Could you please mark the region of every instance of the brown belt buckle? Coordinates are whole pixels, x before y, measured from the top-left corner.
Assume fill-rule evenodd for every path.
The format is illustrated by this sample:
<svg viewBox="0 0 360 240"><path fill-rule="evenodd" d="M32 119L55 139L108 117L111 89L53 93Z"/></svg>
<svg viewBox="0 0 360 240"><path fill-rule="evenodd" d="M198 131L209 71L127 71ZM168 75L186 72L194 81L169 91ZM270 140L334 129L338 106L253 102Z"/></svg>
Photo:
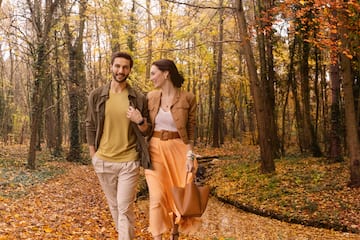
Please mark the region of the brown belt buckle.
<svg viewBox="0 0 360 240"><path fill-rule="evenodd" d="M160 130L161 135L160 136L160 140L164 141L169 139L169 132L167 131L162 130L161 132Z"/></svg>

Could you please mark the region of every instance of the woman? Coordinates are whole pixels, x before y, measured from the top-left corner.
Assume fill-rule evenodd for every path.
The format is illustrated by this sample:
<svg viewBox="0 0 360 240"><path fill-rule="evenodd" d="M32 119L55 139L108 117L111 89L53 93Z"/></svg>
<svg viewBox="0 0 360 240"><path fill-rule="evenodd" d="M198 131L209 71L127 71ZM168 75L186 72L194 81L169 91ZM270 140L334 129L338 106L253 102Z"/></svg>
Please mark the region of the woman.
<svg viewBox="0 0 360 240"><path fill-rule="evenodd" d="M193 94L180 89L184 80L173 61L166 59L161 59L153 63L151 67L150 78L157 89L148 93L148 105L149 113L152 124L152 132L149 144L149 150L153 168L145 170L146 180L149 188L150 200L150 212L149 216L150 220L149 229L155 240L161 240L164 233L171 229L171 239L175 240L179 238L179 230L183 232L189 232L198 227L200 222L198 218L185 218L180 216L179 212L176 208L171 193L172 186L185 186L185 183L192 181L197 165L194 159L192 140L194 136L196 105L196 100ZM186 178L188 172L188 180Z"/></svg>

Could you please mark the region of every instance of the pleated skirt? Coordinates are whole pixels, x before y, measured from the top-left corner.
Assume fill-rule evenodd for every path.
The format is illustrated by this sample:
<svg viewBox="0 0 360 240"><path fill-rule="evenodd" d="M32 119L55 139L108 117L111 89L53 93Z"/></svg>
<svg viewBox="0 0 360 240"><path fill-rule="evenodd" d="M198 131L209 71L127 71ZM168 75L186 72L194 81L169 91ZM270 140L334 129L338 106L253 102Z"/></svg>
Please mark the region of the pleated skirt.
<svg viewBox="0 0 360 240"><path fill-rule="evenodd" d="M150 139L149 148L153 169L145 169L145 175L149 190L149 230L153 236L157 236L166 232L173 227L174 223L179 225L179 231L182 233L189 233L197 231L201 224L200 218L196 217L181 217L175 205L171 192L172 186L179 186L184 187L186 183L192 181L194 177L194 174L188 174L188 179L186 179L186 159L187 147L180 138L167 140L163 141L154 137ZM195 159L194 165L197 169L197 164Z"/></svg>

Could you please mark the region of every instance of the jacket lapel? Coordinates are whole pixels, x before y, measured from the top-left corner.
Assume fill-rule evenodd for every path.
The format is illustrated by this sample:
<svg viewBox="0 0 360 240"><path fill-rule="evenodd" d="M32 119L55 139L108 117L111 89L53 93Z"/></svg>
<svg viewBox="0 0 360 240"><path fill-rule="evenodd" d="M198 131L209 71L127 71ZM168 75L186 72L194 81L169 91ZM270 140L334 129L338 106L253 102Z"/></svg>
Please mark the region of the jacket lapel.
<svg viewBox="0 0 360 240"><path fill-rule="evenodd" d="M171 107L177 103L179 101L180 97L180 91L182 90L178 89L177 90L175 94L172 102Z"/></svg>
<svg viewBox="0 0 360 240"><path fill-rule="evenodd" d="M153 123L155 122L155 118L159 110L161 102L160 103L161 99L161 91L158 91L154 94L156 94L154 98L154 107L152 111L151 118L151 122Z"/></svg>

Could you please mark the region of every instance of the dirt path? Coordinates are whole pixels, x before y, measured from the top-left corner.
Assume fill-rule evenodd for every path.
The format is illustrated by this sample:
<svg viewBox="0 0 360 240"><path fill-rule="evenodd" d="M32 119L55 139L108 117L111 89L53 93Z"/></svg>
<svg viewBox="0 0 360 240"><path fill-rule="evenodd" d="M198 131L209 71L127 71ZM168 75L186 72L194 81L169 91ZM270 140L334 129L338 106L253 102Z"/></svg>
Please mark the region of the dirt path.
<svg viewBox="0 0 360 240"><path fill-rule="evenodd" d="M91 166L80 166L64 164L69 170L67 174L56 178L32 188L30 194L23 198L13 201L6 199L0 199L0 240L25 239L75 239L79 240L102 239L116 239L117 235L112 225L112 221L103 195ZM345 233L290 224L244 212L211 198L207 210L204 215L202 228L193 236L183 236L179 239L193 240L198 239L225 239L230 240L239 239L243 240L254 239L279 240L283 239L300 240L304 239L309 240L321 239L332 240L360 240L360 235ZM143 199L136 202L136 212L137 218L136 229L137 239L152 239L146 229L148 224L147 213L148 199Z"/></svg>

